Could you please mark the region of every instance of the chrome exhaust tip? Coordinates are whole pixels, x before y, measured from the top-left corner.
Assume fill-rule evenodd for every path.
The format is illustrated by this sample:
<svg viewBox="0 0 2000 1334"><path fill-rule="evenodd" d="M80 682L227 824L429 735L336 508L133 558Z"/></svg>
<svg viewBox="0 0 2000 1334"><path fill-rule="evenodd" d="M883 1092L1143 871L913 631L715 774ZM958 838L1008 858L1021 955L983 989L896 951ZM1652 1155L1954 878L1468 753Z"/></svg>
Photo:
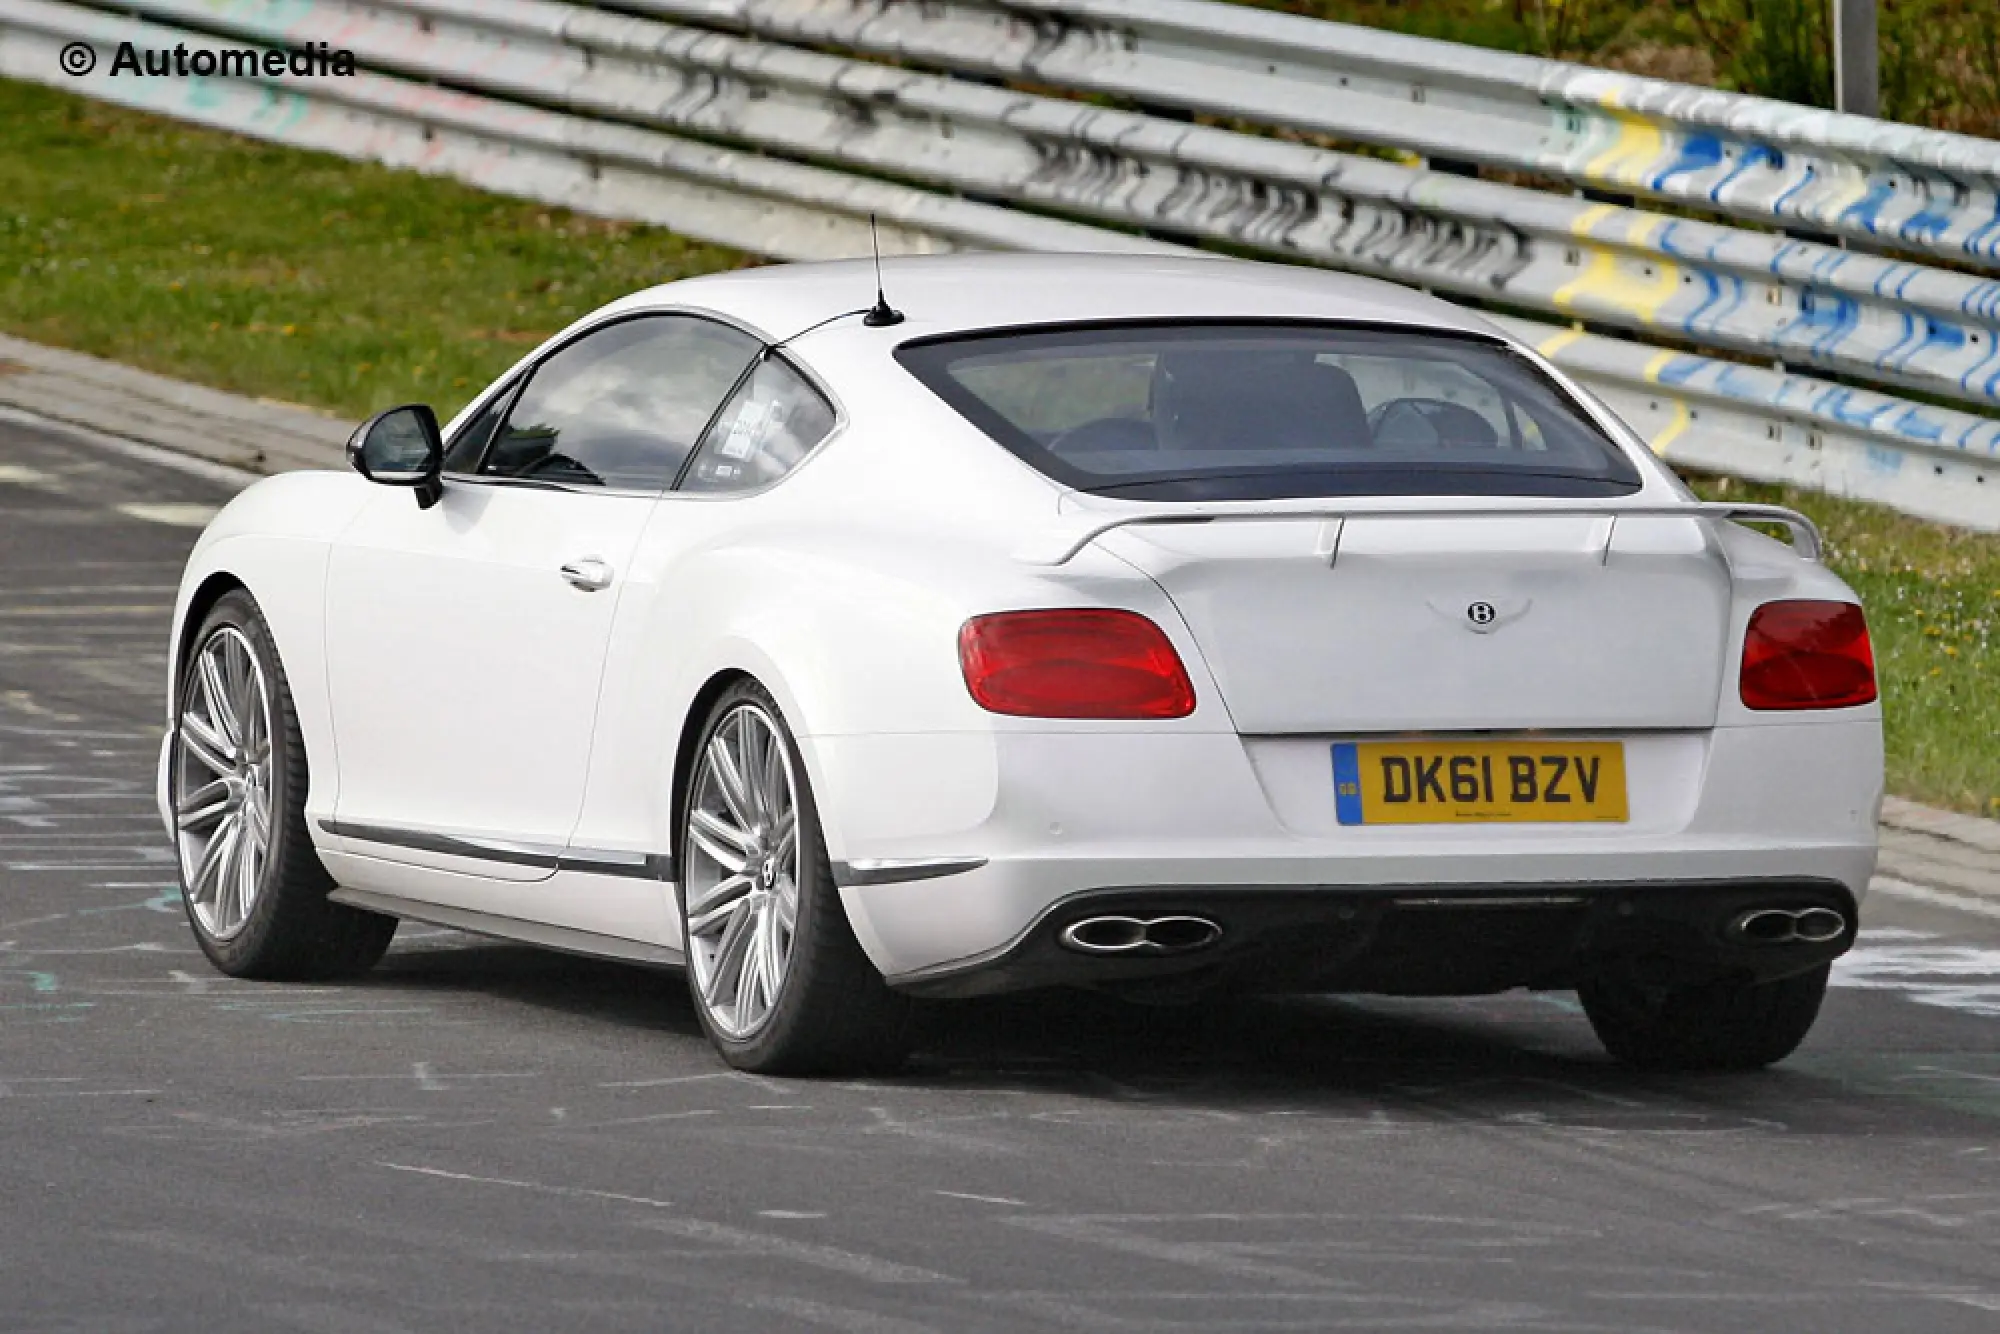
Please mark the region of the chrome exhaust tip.
<svg viewBox="0 0 2000 1334"><path fill-rule="evenodd" d="M1843 913L1824 907L1812 907L1803 909L1756 908L1739 914L1728 926L1727 932L1732 938L1755 945L1778 945L1792 943L1827 943L1838 939L1847 931L1848 923Z"/></svg>
<svg viewBox="0 0 2000 1334"><path fill-rule="evenodd" d="M1739 915L1731 925L1731 934L1742 940L1757 944L1779 944L1791 941L1795 934L1795 916L1790 910L1776 909L1759 909Z"/></svg>
<svg viewBox="0 0 2000 1334"><path fill-rule="evenodd" d="M1222 935L1222 928L1212 920L1195 916L1168 916L1154 919L1148 923L1146 937L1149 944L1157 951L1167 953L1179 953L1202 949L1218 942Z"/></svg>
<svg viewBox="0 0 2000 1334"><path fill-rule="evenodd" d="M1842 914L1831 909L1816 907L1800 911L1796 916L1794 932L1797 939L1811 943L1823 943L1838 939L1847 930L1847 920Z"/></svg>
<svg viewBox="0 0 2000 1334"><path fill-rule="evenodd" d="M1063 928L1057 939L1067 948L1093 955L1159 955L1188 953L1217 944L1223 935L1222 927L1211 919L1190 915L1169 915L1147 918L1118 914L1110 914L1080 919Z"/></svg>
<svg viewBox="0 0 2000 1334"><path fill-rule="evenodd" d="M1064 928L1059 938L1064 945L1081 952L1093 954L1118 954L1134 952L1143 949L1147 943L1146 924L1143 920L1127 916L1100 916L1077 921Z"/></svg>

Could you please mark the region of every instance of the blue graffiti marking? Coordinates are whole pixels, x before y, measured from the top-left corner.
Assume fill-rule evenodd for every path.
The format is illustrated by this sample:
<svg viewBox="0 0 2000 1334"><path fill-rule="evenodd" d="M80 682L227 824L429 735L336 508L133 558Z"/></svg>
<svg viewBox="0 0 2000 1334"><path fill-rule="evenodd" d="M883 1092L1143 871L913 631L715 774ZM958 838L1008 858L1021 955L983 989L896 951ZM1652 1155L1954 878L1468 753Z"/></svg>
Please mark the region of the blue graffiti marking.
<svg viewBox="0 0 2000 1334"><path fill-rule="evenodd" d="M1696 133L1681 137L1675 158L1654 176L1647 185L1654 190L1661 190L1673 176L1704 171L1714 167L1724 160L1723 144L1716 135Z"/></svg>

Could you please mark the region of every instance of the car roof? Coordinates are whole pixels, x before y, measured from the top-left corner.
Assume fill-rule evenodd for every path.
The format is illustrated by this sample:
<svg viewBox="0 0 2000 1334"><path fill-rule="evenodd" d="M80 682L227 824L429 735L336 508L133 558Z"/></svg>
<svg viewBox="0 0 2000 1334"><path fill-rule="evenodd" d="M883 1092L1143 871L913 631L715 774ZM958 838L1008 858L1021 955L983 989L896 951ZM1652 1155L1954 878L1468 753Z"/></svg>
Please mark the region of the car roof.
<svg viewBox="0 0 2000 1334"><path fill-rule="evenodd" d="M1396 284L1306 267L1257 263L1220 257L1105 254L979 254L884 258L881 266L884 291L891 305L907 316L894 341L973 330L1118 319L1321 319L1399 325L1503 337L1499 330L1469 312ZM759 267L699 277L647 289L614 303L617 311L679 306L710 310L739 321L775 340L791 338L819 323L873 304L876 272L868 259Z"/></svg>

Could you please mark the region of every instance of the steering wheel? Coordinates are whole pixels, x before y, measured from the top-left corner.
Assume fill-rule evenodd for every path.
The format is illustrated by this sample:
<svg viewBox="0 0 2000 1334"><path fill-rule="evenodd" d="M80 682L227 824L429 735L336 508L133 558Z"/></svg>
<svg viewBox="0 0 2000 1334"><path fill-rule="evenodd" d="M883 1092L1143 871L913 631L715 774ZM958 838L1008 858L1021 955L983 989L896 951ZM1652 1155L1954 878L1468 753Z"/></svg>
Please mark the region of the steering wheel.
<svg viewBox="0 0 2000 1334"><path fill-rule="evenodd" d="M1377 444L1443 447L1494 447L1500 442L1490 421L1478 412L1448 400L1426 397L1403 397L1382 402L1367 413L1370 430Z"/></svg>
<svg viewBox="0 0 2000 1334"><path fill-rule="evenodd" d="M603 486L603 479L589 468L568 455L552 451L538 457L512 474L519 478L585 485Z"/></svg>

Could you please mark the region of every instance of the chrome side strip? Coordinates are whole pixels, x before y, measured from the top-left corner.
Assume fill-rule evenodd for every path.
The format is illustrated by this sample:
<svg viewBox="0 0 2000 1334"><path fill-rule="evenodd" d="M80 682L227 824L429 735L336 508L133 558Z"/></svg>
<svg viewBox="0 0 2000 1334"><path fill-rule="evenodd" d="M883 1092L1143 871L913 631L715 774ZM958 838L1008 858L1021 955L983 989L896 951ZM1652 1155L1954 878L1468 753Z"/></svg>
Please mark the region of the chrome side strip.
<svg viewBox="0 0 2000 1334"><path fill-rule="evenodd" d="M325 832L340 837L434 853L550 869L554 869L561 856L562 849L532 844L507 844L427 831L413 830L322 818L318 823Z"/></svg>
<svg viewBox="0 0 2000 1334"><path fill-rule="evenodd" d="M676 879L673 858L665 854L643 854L584 849L566 849L557 860L555 869L670 882Z"/></svg>
<svg viewBox="0 0 2000 1334"><path fill-rule="evenodd" d="M320 829L334 836L440 854L540 868L667 881L675 879L672 856L661 854L573 848L503 841L329 819L319 820Z"/></svg>
<svg viewBox="0 0 2000 1334"><path fill-rule="evenodd" d="M831 863L835 884L841 888L895 883L960 874L987 865L987 859L982 857L948 857L944 858L861 859Z"/></svg>
<svg viewBox="0 0 2000 1334"><path fill-rule="evenodd" d="M682 951L665 946L453 907L420 902L371 891L340 888L329 893L330 901L391 916L581 955L663 967L682 967L685 962Z"/></svg>

